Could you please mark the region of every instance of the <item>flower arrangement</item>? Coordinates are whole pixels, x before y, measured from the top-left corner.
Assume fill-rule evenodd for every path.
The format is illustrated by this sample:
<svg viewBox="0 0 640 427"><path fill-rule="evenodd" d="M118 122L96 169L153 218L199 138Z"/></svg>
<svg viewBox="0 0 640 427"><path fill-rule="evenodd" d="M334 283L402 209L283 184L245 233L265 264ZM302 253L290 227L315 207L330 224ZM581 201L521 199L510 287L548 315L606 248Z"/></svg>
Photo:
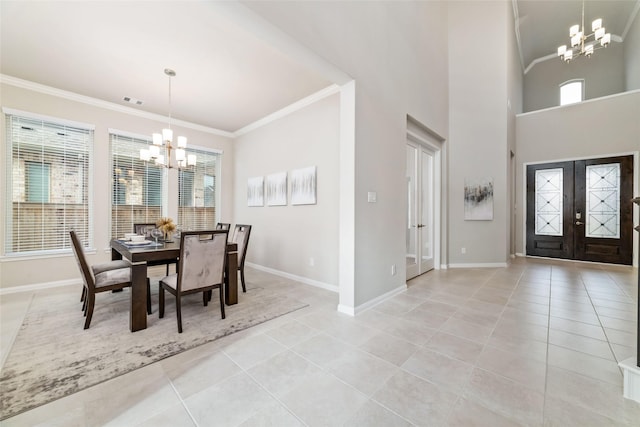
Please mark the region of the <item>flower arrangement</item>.
<svg viewBox="0 0 640 427"><path fill-rule="evenodd" d="M156 227L162 231L164 235L164 240L169 240L176 229L176 225L174 223L172 218L164 217L156 222Z"/></svg>

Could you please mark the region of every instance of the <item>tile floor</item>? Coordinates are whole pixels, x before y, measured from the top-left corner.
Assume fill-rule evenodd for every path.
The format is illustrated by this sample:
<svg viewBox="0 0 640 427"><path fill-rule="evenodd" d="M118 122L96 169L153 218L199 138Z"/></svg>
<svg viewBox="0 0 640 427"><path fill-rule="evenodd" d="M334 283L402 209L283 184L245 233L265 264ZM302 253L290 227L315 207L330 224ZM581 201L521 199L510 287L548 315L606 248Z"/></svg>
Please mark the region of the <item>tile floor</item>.
<svg viewBox="0 0 640 427"><path fill-rule="evenodd" d="M307 308L165 360L1 422L2 426L343 426L640 426L640 404L622 398L622 375L616 363L635 354L637 270L629 268L518 258L507 268L439 270L409 281L407 291L353 318L336 313L337 294L248 269L249 286L290 286L290 293L310 304ZM28 305L29 293L2 296L2 361ZM77 298L76 287L62 290Z"/></svg>

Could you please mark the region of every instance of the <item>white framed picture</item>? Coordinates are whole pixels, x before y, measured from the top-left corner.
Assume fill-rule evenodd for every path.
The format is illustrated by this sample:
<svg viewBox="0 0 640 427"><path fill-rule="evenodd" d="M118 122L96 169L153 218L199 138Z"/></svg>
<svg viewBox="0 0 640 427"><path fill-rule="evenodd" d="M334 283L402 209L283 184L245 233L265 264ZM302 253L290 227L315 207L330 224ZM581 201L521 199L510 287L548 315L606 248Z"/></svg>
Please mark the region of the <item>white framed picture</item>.
<svg viewBox="0 0 640 427"><path fill-rule="evenodd" d="M305 168L297 169L291 172L291 205L303 205L316 204L316 166L313 166Z"/></svg>
<svg viewBox="0 0 640 427"><path fill-rule="evenodd" d="M266 198L268 206L283 206L287 205L287 172L281 172L267 175L266 180Z"/></svg>
<svg viewBox="0 0 640 427"><path fill-rule="evenodd" d="M256 177L248 178L247 191L247 205L250 207L260 206L264 206L264 177L260 176L261 177Z"/></svg>
<svg viewBox="0 0 640 427"><path fill-rule="evenodd" d="M486 177L478 179L465 178L464 193L464 220L493 220L493 177Z"/></svg>

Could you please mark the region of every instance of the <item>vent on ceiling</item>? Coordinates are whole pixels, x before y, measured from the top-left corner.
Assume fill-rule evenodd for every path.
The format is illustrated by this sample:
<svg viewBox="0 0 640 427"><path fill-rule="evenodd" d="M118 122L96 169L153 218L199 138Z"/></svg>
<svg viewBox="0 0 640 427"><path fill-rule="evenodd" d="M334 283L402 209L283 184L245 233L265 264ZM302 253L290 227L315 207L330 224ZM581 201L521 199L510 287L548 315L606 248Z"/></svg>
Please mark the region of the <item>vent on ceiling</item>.
<svg viewBox="0 0 640 427"><path fill-rule="evenodd" d="M143 105L143 101L131 97L125 96L124 95L123 100L126 102L140 106L141 105Z"/></svg>

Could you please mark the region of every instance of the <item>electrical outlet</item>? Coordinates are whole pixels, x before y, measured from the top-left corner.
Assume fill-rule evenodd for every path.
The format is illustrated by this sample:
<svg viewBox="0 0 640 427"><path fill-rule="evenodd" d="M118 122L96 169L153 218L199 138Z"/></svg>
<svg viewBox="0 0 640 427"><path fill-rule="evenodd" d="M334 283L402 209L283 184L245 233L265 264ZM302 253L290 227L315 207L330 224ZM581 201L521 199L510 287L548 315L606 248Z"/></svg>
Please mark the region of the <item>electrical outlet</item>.
<svg viewBox="0 0 640 427"><path fill-rule="evenodd" d="M463 247L461 249L461 254L466 254L466 249L467 248Z"/></svg>
<svg viewBox="0 0 640 427"><path fill-rule="evenodd" d="M395 275L396 273L396 266L394 263L391 267L391 275Z"/></svg>

